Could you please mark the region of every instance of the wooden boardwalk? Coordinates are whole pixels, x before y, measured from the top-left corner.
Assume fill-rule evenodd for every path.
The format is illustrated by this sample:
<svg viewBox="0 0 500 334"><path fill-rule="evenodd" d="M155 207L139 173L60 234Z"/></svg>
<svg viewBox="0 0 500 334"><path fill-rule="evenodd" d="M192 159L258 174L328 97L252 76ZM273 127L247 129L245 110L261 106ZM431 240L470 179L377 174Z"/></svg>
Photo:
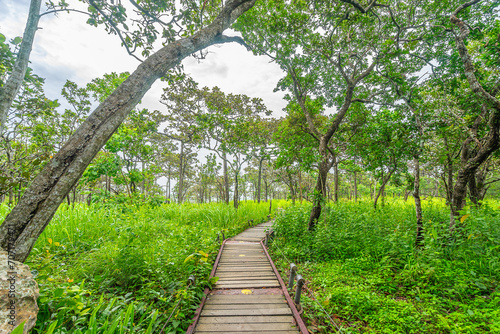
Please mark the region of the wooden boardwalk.
<svg viewBox="0 0 500 334"><path fill-rule="evenodd" d="M255 334L259 333L296 334L301 333L297 324L298 312L290 307L287 301L291 302L290 296L285 295L281 279L277 277L274 269L260 241L265 237L265 232L272 224L268 222L247 230L225 242L222 249L216 269L215 274L219 279L213 290L208 293L195 319L195 322L186 333L208 334L221 333L229 334L234 333Z"/></svg>

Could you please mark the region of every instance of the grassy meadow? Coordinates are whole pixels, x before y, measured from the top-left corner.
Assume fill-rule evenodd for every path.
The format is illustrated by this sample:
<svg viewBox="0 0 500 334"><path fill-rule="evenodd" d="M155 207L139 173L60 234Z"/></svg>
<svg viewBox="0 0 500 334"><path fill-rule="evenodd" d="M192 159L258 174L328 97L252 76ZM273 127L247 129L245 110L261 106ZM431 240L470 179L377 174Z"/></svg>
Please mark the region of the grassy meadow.
<svg viewBox="0 0 500 334"><path fill-rule="evenodd" d="M288 261L294 262L319 302L314 301L307 291L303 297L304 315L312 332L321 333L337 333L337 329L325 315L323 308L331 315L343 333L500 333L500 202L486 202L480 209L467 208L457 236L451 239L448 233L449 210L441 200L427 200L423 202L425 234L425 246L418 250L414 248L416 222L413 203L400 200L391 200L384 206L374 211L371 201L330 203L322 214L316 230L311 234L306 230L311 205L297 205L279 213L275 225L276 237L270 247L273 257L286 281L289 266Z"/></svg>
<svg viewBox="0 0 500 334"><path fill-rule="evenodd" d="M256 223L265 221L269 212L269 203L242 202L238 210L223 204L161 204L152 202L143 204L109 202L97 203L89 207L82 204L71 207L63 204L37 242L26 263L33 270L40 288L38 323L32 333L100 333L183 333L188 327L206 286L213 284L208 278L220 245L217 241L217 233L232 236L246 229L250 219ZM7 206L0 206L0 218L2 221L9 210ZM196 275L196 284L188 287L187 280L190 275ZM273 201L273 208L287 206L286 202Z"/></svg>

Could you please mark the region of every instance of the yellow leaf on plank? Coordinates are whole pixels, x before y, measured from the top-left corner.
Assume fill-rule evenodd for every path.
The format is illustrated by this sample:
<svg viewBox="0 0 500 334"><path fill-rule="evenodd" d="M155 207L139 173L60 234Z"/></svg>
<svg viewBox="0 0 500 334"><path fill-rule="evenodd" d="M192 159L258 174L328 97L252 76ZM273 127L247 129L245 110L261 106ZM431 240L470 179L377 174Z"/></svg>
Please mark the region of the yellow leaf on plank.
<svg viewBox="0 0 500 334"><path fill-rule="evenodd" d="M242 293L246 295L252 294L252 290L246 289L240 291L242 292Z"/></svg>

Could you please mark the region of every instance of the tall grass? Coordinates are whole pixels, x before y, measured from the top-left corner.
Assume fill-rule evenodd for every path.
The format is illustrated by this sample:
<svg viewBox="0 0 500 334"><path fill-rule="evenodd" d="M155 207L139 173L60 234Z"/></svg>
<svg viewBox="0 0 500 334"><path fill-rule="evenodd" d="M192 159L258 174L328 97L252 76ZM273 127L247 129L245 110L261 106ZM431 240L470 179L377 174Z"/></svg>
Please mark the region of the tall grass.
<svg viewBox="0 0 500 334"><path fill-rule="evenodd" d="M165 334L185 331L203 294L203 289L211 284L208 277L219 246L217 233L222 240L222 231L227 238L248 228L248 220L253 220L255 224L266 220L269 213L269 203L242 202L238 210L229 205L213 203L207 204L156 205L116 203L111 200L106 203L94 204L90 207L78 204L74 206L61 205L54 217L37 241L26 263L34 270L40 289L39 306L40 310L36 327L33 333L110 333L119 332L156 333L165 325ZM187 287L186 280L191 273L197 277L196 287ZM9 207L0 206L0 220L8 213ZM178 302L179 306L169 323L164 324ZM275 201L273 210L280 206L287 206L287 202Z"/></svg>
<svg viewBox="0 0 500 334"><path fill-rule="evenodd" d="M288 209L277 217L275 228L277 237L272 246L273 255L277 258L283 271L287 268L285 257L297 263L318 295L322 304L346 326L346 333L485 333L500 332L500 313L497 309L500 302L500 212L497 201L485 202L481 208L469 207L465 209L463 222L458 224L458 233L452 237L448 232L449 220L449 210L442 201L433 199L423 202L425 242L422 249L415 249L416 219L412 201L391 200L384 206L375 211L369 201L332 204L326 207L314 232L309 232L306 227L311 206L297 206ZM312 300L306 297L306 315L313 324L320 324L321 333L330 333L333 328L320 309Z"/></svg>

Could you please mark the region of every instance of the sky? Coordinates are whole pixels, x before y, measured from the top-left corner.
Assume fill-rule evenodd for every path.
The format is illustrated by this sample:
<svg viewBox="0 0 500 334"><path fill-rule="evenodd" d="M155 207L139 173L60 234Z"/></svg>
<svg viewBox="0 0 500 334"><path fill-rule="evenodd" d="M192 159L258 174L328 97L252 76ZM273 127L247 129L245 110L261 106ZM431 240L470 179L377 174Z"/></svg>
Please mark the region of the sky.
<svg viewBox="0 0 500 334"><path fill-rule="evenodd" d="M39 29L35 37L30 66L38 76L45 78L45 91L48 98L63 100L59 92L67 79L76 82L79 86L83 86L93 79L111 72L132 72L140 63L128 54L117 37L106 33L103 27L93 27L85 23L87 19L86 15L75 13L60 13L56 16L52 14L42 16L39 23ZM283 92L272 92L283 73L278 65L272 62L265 56L255 56L240 45L232 43L219 46L210 46L208 57L200 62L192 57L186 58L183 62L185 72L191 75L201 86L218 87L226 93L245 94L251 97L260 97L277 118L284 115ZM10 39L22 35L28 16L29 0L0 0L0 32ZM158 80L142 100L140 107L152 110L166 108L158 102L166 83ZM72 6L83 6L80 2L73 0L66 0ZM226 35L235 35L234 31L226 31ZM42 12L46 9L42 1Z"/></svg>

